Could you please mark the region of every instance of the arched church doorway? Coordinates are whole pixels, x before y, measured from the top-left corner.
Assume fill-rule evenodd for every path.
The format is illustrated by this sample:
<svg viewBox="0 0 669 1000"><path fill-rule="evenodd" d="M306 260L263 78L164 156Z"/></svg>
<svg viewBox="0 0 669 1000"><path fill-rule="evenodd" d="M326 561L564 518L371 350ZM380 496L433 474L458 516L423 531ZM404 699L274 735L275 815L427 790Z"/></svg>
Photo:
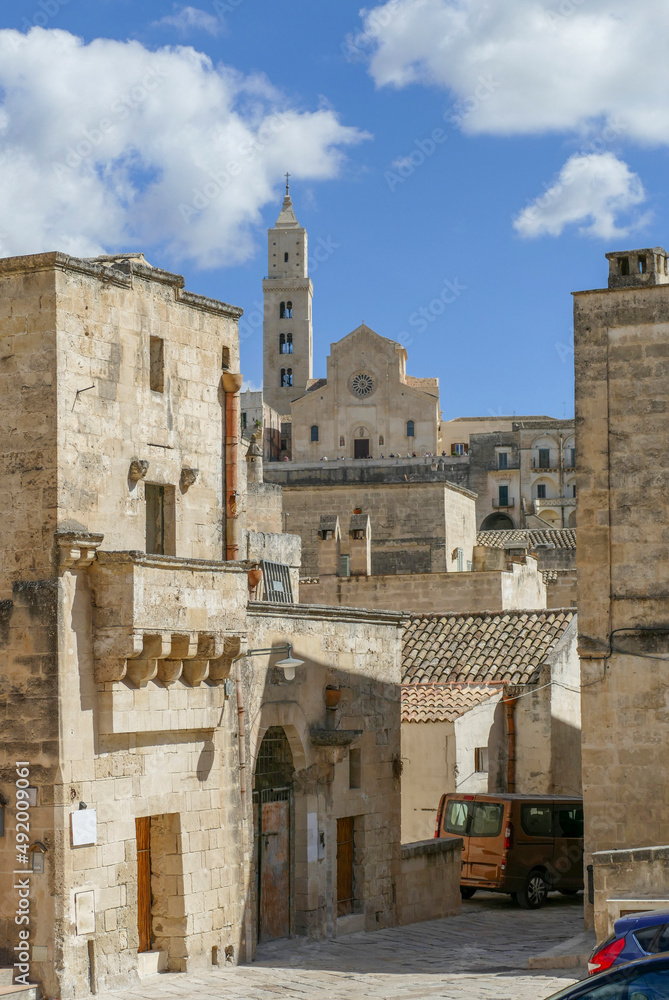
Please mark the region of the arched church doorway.
<svg viewBox="0 0 669 1000"><path fill-rule="evenodd" d="M294 763L290 745L283 726L272 726L266 732L259 748L254 779L254 793L255 845L258 911L257 915L258 941L263 942L288 936L291 932L292 858L292 830L294 825L293 792Z"/></svg>
<svg viewBox="0 0 669 1000"><path fill-rule="evenodd" d="M366 427L358 427L355 432L354 441L354 459L364 459L369 457L369 433Z"/></svg>
<svg viewBox="0 0 669 1000"><path fill-rule="evenodd" d="M486 517L481 525L480 530L484 531L491 530L506 530L513 529L515 526L512 519L506 514L496 512L491 514Z"/></svg>

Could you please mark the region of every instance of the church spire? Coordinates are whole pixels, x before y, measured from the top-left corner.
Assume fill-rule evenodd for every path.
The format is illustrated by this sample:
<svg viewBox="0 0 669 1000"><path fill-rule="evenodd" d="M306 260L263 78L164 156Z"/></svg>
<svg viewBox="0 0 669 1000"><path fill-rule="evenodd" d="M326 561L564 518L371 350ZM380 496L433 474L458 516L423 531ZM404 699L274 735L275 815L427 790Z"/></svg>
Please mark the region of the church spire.
<svg viewBox="0 0 669 1000"><path fill-rule="evenodd" d="M290 174L286 172L286 193L283 201L283 205L274 228L300 228L293 209L289 188L289 182Z"/></svg>

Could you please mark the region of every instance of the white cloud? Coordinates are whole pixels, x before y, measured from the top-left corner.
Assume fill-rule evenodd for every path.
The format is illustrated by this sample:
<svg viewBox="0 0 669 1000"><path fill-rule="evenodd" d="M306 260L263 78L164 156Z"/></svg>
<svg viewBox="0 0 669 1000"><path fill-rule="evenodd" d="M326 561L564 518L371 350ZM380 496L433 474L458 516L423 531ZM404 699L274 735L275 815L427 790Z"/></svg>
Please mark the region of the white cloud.
<svg viewBox="0 0 669 1000"><path fill-rule="evenodd" d="M622 237L646 222L646 217L631 217L626 225L620 225L618 219L621 214L628 213L644 202L646 197L640 178L623 162L609 152L604 154L574 155L565 164L553 184L518 215L514 222L514 227L520 236L529 238L544 235L559 236L568 225L578 225L580 233L605 240Z"/></svg>
<svg viewBox="0 0 669 1000"><path fill-rule="evenodd" d="M417 83L446 88L460 105L459 122L465 132L509 135L573 131L589 133L612 123L632 140L649 144L669 144L669 61L666 57L666 39L669 34L669 4L664 0L645 0L640 5L621 0L392 0L363 12L363 29L349 45L350 50L368 53L370 73L378 86L404 87Z"/></svg>
<svg viewBox="0 0 669 1000"><path fill-rule="evenodd" d="M175 4L175 14L164 16L154 24L176 28L182 35L194 30L199 30L215 36L219 34L223 26L222 20L203 10L190 6L180 8Z"/></svg>
<svg viewBox="0 0 669 1000"><path fill-rule="evenodd" d="M340 172L347 147L367 137L362 131L341 124L334 110L307 111L294 107L262 76L245 76L225 66L217 66L190 47L163 48L152 53L139 43L97 39L87 45L66 31L35 28L25 35L13 30L0 30L0 256L58 249L84 255L119 249L158 248L175 264L188 257L204 268L242 261L252 253L264 205L278 201L280 177L288 169L296 181L333 179Z"/></svg>

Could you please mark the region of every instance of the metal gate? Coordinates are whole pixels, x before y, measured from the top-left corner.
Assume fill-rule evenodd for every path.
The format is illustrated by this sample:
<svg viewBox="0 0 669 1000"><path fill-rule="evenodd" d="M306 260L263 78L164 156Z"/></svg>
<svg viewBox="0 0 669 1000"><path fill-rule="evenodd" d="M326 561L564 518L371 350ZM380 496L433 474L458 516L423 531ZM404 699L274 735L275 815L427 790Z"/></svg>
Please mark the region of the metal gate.
<svg viewBox="0 0 669 1000"><path fill-rule="evenodd" d="M293 803L292 779L294 770L290 744L282 727L272 727L266 732L259 749L255 774L254 809L256 833L256 860L258 912L258 941L263 942L288 936L291 932L291 885L292 881L291 860L292 847L291 838Z"/></svg>

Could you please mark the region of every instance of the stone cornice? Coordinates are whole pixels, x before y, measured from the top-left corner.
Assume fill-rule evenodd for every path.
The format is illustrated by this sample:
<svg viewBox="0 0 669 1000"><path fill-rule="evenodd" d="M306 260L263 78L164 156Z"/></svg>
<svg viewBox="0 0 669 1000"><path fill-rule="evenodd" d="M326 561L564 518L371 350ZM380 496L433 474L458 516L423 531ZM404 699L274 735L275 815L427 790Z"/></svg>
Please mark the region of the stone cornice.
<svg viewBox="0 0 669 1000"><path fill-rule="evenodd" d="M248 614L257 617L296 618L302 620L330 620L346 622L363 622L371 624L392 625L400 627L406 619L406 615L396 612L372 610L360 608L336 607L326 605L304 604L278 604L264 601L260 602L250 602L248 606Z"/></svg>
<svg viewBox="0 0 669 1000"><path fill-rule="evenodd" d="M132 550L122 550L109 551L105 550L97 552L97 560L102 564L129 564L160 568L187 570L241 573L247 573L249 568L257 566L257 562L245 560L230 561L197 559L153 554Z"/></svg>

